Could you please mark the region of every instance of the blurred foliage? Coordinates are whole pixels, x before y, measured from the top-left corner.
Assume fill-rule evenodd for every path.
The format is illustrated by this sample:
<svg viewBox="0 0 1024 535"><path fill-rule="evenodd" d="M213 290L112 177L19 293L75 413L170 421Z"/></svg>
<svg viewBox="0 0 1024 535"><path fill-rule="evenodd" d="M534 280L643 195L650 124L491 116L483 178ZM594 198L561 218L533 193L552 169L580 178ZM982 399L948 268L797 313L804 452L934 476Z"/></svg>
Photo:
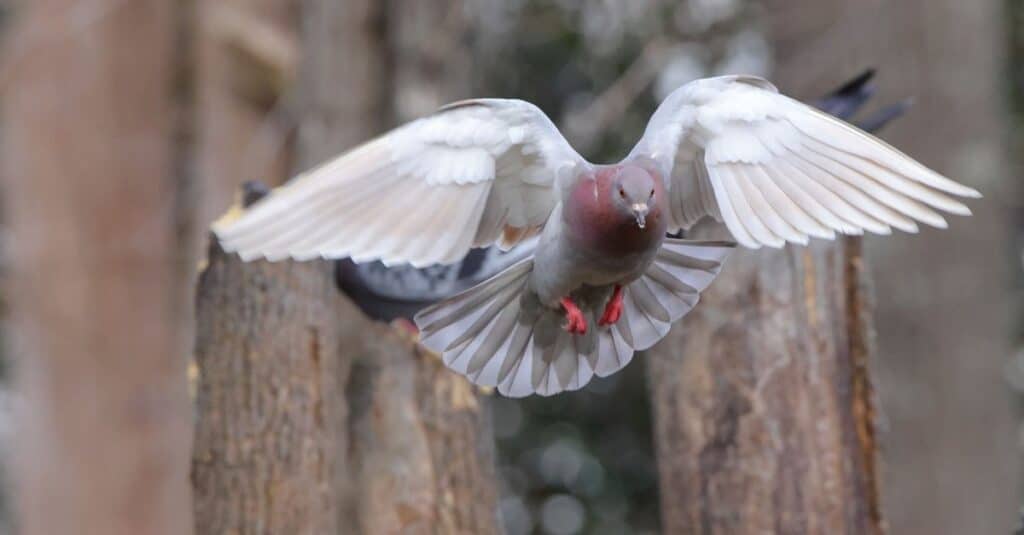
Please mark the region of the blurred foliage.
<svg viewBox="0 0 1024 535"><path fill-rule="evenodd" d="M584 390L548 398L533 397L522 400L494 398L495 425L502 478L502 508L510 534L528 533L531 526L543 526L548 533L626 533L649 530L656 532L658 527L656 471L651 434L651 414L642 365L636 361L623 372L605 379L596 379Z"/></svg>

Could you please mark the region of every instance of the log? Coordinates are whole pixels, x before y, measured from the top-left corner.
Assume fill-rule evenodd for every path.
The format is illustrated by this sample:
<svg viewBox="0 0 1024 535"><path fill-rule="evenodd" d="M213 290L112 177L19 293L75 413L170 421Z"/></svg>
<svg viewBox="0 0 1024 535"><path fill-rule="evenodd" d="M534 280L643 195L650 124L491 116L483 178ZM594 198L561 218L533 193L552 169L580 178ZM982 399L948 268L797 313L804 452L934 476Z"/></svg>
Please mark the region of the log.
<svg viewBox="0 0 1024 535"><path fill-rule="evenodd" d="M493 443L486 397L396 328L370 321L335 288L331 263L243 262L214 245L198 287L196 360L199 368L196 436L193 469L197 533L207 533L474 533L499 533Z"/></svg>
<svg viewBox="0 0 1024 535"><path fill-rule="evenodd" d="M419 347L408 337L399 337L395 330L379 324L368 330L363 353L353 372L352 391L353 466L358 467L356 503L361 531L365 534L414 533L487 534L499 533L493 435L491 430L487 400L468 381L445 368L439 358Z"/></svg>
<svg viewBox="0 0 1024 535"><path fill-rule="evenodd" d="M847 238L840 245L826 244L768 252L738 251L696 308L668 337L649 352L649 377L655 421L656 449L659 466L663 527L667 533L693 534L786 533L883 533L884 526L879 507L873 390L868 372L872 343L869 305L859 238Z"/></svg>
<svg viewBox="0 0 1024 535"><path fill-rule="evenodd" d="M243 262L235 255L224 254L213 241L209 255L209 265L201 275L197 291L197 332L195 356L199 372L196 403L197 416L192 475L197 533L338 533L347 489L338 474L347 471L345 460L337 455L336 443L347 444L346 406L344 392L350 363L341 350L360 334L339 320L347 311L332 282L329 262L294 263Z"/></svg>

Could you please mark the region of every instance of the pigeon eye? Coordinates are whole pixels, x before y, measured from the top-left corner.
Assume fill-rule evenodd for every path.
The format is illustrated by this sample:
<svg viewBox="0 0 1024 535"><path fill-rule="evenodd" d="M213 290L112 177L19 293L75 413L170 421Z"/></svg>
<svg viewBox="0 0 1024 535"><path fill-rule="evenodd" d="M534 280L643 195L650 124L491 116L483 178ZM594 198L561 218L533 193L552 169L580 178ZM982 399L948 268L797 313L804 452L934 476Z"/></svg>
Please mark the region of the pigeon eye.
<svg viewBox="0 0 1024 535"><path fill-rule="evenodd" d="M620 197L625 198L625 194L624 189L620 188L619 191Z"/></svg>
<svg viewBox="0 0 1024 535"><path fill-rule="evenodd" d="M655 193L654 189L651 189L650 193L649 198L653 198L653 197Z"/></svg>

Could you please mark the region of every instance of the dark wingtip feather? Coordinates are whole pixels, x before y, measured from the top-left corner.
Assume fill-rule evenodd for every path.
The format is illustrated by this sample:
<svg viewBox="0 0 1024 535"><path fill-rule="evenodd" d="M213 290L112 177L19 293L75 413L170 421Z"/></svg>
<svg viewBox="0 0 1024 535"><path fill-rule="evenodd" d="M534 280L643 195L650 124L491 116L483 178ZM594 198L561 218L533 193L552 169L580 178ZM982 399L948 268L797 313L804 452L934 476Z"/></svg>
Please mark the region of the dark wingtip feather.
<svg viewBox="0 0 1024 535"><path fill-rule="evenodd" d="M862 90L869 90L872 88L867 84L877 75L877 70L873 67L869 67L860 74L847 82L831 93L834 95L851 95L859 93Z"/></svg>
<svg viewBox="0 0 1024 535"><path fill-rule="evenodd" d="M875 87L869 83L877 72L873 69L868 69L845 83L816 102L815 106L827 113L841 119L848 120L856 114L875 93Z"/></svg>

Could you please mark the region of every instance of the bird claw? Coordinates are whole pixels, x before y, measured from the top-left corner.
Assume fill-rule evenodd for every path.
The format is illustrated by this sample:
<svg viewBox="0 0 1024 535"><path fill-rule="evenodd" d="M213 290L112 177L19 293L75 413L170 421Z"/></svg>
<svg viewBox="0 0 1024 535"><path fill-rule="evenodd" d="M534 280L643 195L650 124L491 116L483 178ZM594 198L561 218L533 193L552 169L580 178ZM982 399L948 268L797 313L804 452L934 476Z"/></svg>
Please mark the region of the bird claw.
<svg viewBox="0 0 1024 535"><path fill-rule="evenodd" d="M565 310L567 323L564 327L566 331L572 334L585 334L587 330L587 323L585 317L582 312L574 302L570 298L566 297L561 300L561 305Z"/></svg>
<svg viewBox="0 0 1024 535"><path fill-rule="evenodd" d="M622 290L621 286L616 285L613 294L608 302L598 323L600 326L604 326L614 324L619 321L622 315L624 307L623 302Z"/></svg>

